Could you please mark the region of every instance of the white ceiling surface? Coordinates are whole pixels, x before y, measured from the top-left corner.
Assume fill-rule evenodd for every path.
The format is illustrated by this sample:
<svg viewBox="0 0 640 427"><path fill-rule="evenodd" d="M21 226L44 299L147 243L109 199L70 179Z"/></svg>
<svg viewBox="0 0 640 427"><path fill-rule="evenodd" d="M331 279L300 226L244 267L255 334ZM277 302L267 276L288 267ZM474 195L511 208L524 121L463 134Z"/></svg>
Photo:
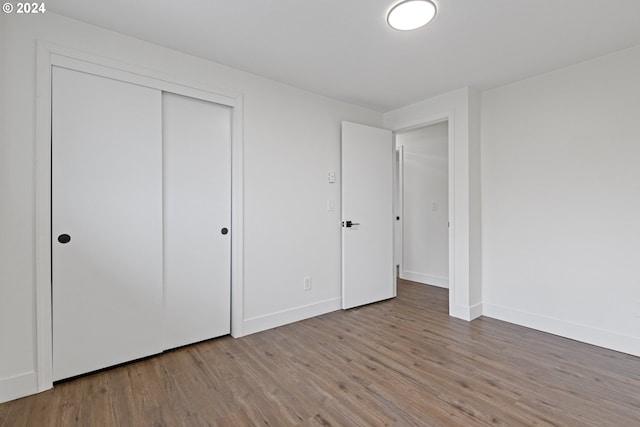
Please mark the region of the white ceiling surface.
<svg viewBox="0 0 640 427"><path fill-rule="evenodd" d="M438 13L434 21L422 29L406 32L393 31L386 24L386 12L399 0L51 0L46 3L49 11L70 17L324 95L384 112L401 107L465 86L471 86L483 90L572 64L607 53L640 44L640 0L437 0Z"/></svg>

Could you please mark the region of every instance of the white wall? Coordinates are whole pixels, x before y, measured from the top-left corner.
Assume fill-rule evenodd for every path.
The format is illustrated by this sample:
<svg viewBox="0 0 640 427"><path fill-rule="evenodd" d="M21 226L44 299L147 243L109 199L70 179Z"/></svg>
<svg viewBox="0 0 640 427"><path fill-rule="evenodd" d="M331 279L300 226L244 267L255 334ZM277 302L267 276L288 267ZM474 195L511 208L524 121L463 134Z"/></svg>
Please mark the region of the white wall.
<svg viewBox="0 0 640 427"><path fill-rule="evenodd" d="M3 70L1 86L0 111L7 113L0 134L0 395L0 401L35 392L34 224L34 139L36 38L159 72L173 79L190 82L209 88L220 87L244 94L244 334L340 308L341 294L339 204L340 176L335 184L328 184L326 178L328 169L339 170L340 122L346 120L377 126L382 124L382 114L316 95L227 67L48 13L43 15L2 17L0 61ZM303 276L313 276L313 291L303 291ZM335 212L326 211L327 198L333 198L337 204Z"/></svg>
<svg viewBox="0 0 640 427"><path fill-rule="evenodd" d="M396 134L396 146L403 146L402 184L403 200L402 221L402 262L400 272L401 278L442 287L448 287L449 264L448 259L448 122L442 122L437 124L426 126Z"/></svg>
<svg viewBox="0 0 640 427"><path fill-rule="evenodd" d="M639 46L564 69L485 92L482 97L482 186L484 314L498 318L640 356L640 174L640 50Z"/></svg>

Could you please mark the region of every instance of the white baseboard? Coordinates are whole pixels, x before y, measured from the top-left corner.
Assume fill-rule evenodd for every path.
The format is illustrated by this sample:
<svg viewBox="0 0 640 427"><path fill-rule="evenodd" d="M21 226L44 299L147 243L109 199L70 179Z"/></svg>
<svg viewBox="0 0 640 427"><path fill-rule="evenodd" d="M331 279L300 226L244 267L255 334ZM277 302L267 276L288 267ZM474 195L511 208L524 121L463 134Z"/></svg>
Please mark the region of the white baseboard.
<svg viewBox="0 0 640 427"><path fill-rule="evenodd" d="M341 298L333 298L331 299L291 309L251 318L245 319L243 327L244 335L247 335L306 319L342 309L342 302Z"/></svg>
<svg viewBox="0 0 640 427"><path fill-rule="evenodd" d="M401 279L408 280L424 284L445 288L449 288L449 282L448 278L434 275L425 274L413 271L401 270L399 275Z"/></svg>
<svg viewBox="0 0 640 427"><path fill-rule="evenodd" d="M620 334L583 325L573 323L528 312L513 309L499 305L484 303L483 312L485 316L538 330L571 339L640 357L640 338Z"/></svg>
<svg viewBox="0 0 640 427"><path fill-rule="evenodd" d="M458 318L467 321L471 321L483 315L483 303L478 303L471 306L451 305L450 308L450 316Z"/></svg>
<svg viewBox="0 0 640 427"><path fill-rule="evenodd" d="M473 320L482 316L484 308L483 303L478 303L469 307L469 311L470 319L468 320Z"/></svg>
<svg viewBox="0 0 640 427"><path fill-rule="evenodd" d="M7 378L0 379L0 403L6 402L12 400L27 396L38 392L37 373L34 371Z"/></svg>

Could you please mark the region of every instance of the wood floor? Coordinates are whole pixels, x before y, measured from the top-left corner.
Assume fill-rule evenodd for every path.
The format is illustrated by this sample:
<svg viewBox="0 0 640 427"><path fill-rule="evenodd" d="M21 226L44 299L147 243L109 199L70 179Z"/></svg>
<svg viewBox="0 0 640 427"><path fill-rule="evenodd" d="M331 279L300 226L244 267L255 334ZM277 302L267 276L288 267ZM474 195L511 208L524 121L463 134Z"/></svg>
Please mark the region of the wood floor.
<svg viewBox="0 0 640 427"><path fill-rule="evenodd" d="M53 390L0 405L0 427L35 426L388 426L477 426L488 425L525 426L640 426L640 359L487 318L468 323L447 316L447 290L400 281L396 299L346 311L340 311L238 339L225 337L168 352L162 355L56 385Z"/></svg>

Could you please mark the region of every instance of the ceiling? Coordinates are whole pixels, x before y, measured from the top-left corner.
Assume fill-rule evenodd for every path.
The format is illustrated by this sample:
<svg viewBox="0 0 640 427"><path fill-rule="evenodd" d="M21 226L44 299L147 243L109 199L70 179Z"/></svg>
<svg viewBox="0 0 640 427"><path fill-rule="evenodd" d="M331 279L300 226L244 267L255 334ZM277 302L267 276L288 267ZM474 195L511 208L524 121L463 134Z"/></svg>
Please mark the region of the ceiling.
<svg viewBox="0 0 640 427"><path fill-rule="evenodd" d="M384 112L466 86L484 90L572 64L618 50L640 44L640 0L436 0L439 14L428 26L409 32L392 31L385 23L386 12L399 0L88 0L53 0L46 3L48 11L56 13L191 54L330 97Z"/></svg>

